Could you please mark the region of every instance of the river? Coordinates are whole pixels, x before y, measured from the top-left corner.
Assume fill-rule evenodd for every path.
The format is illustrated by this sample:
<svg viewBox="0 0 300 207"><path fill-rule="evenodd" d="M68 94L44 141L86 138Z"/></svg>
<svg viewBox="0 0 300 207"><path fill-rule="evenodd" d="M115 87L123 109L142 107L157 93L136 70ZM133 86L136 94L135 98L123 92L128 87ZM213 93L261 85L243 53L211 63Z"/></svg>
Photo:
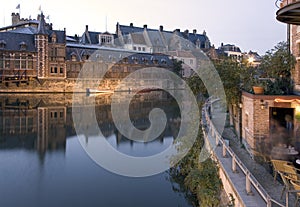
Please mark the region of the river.
<svg viewBox="0 0 300 207"><path fill-rule="evenodd" d="M192 206L182 193L176 191L177 184L172 182L168 171L146 177L128 177L113 173L97 164L87 153L82 146L77 136L72 117L72 94L0 94L0 207L7 207L146 207L188 207ZM149 127L149 113L153 107L159 107L165 111L168 122L165 131L159 138L147 143L130 140L120 134L112 120L110 101L111 95L100 95L95 98L95 111L99 127L102 131L103 137L113 148L126 155L141 157L154 155L166 149L173 141L177 133L175 123L181 122L178 107L172 98L166 93L156 91L154 92L136 94L130 105L131 119L134 125L142 130ZM89 144L90 138L86 137L84 141Z"/></svg>

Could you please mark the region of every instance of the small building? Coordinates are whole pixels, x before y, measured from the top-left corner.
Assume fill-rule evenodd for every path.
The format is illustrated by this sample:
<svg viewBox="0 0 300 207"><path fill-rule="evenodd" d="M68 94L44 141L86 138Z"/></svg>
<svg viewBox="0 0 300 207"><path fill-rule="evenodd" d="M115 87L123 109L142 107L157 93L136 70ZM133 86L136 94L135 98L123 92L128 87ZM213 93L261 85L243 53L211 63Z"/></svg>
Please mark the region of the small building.
<svg viewBox="0 0 300 207"><path fill-rule="evenodd" d="M218 52L219 56L228 57L232 58L232 59L237 61L240 62L243 60L243 55L239 47L232 44L225 44L225 46L222 42L221 45L217 50L217 54Z"/></svg>
<svg viewBox="0 0 300 207"><path fill-rule="evenodd" d="M267 159L275 158L280 159L284 158L285 154L278 155L278 152L274 151L274 148L283 146L287 148L292 146L295 150L300 151L300 121L298 118L300 114L300 103L299 96L295 95L279 96L281 95L257 95L244 92L242 94L242 131L243 143L249 151L249 152L255 156L261 156Z"/></svg>

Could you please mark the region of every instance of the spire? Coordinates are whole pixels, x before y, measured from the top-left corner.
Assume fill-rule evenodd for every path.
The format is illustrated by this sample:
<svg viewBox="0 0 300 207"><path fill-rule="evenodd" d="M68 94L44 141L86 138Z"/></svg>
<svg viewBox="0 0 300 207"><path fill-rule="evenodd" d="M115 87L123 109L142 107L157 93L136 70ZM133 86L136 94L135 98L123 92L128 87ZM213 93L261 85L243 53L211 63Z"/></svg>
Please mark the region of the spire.
<svg viewBox="0 0 300 207"><path fill-rule="evenodd" d="M40 22L39 22L37 34L48 34L46 33L45 24L45 15L44 17L43 12L41 12L41 15Z"/></svg>

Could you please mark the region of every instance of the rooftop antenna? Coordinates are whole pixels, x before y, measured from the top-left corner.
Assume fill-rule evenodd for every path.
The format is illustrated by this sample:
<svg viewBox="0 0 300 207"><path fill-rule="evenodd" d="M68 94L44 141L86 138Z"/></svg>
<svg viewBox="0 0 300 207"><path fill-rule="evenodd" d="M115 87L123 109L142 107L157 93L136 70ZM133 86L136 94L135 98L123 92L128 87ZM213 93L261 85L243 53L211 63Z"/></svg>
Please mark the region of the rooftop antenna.
<svg viewBox="0 0 300 207"><path fill-rule="evenodd" d="M107 28L107 16L106 14L105 24L105 28L106 32L108 31Z"/></svg>
<svg viewBox="0 0 300 207"><path fill-rule="evenodd" d="M3 7L3 15L4 13L3 20L3 27L5 27L5 9Z"/></svg>

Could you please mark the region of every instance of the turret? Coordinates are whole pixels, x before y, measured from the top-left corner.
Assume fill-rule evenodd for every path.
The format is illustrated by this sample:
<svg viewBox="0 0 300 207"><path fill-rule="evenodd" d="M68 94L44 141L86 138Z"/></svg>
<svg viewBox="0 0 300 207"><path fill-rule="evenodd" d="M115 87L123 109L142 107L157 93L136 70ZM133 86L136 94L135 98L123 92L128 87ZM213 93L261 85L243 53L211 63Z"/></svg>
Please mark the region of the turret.
<svg viewBox="0 0 300 207"><path fill-rule="evenodd" d="M45 25L45 21L43 13L41 13L40 19L37 32L35 36L35 43L37 50L38 53L37 64L38 78L43 79L41 78L46 78L49 76L48 65L49 60L48 59L48 35L46 31Z"/></svg>

